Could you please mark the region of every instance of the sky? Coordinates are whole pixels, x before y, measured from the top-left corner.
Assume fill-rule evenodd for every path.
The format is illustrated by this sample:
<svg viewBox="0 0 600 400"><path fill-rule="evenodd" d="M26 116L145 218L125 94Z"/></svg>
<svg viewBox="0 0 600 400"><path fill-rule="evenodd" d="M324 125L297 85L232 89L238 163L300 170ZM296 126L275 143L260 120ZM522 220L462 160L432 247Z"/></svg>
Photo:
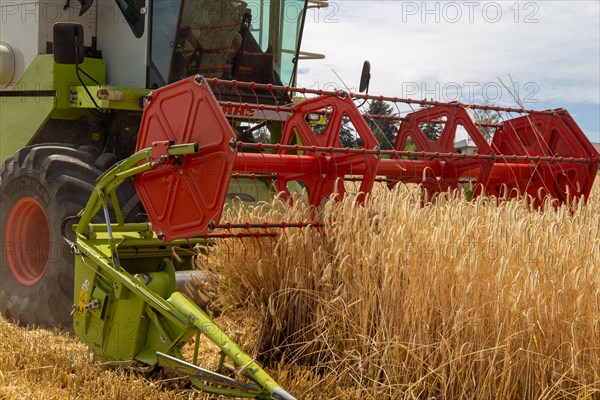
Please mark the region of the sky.
<svg viewBox="0 0 600 400"><path fill-rule="evenodd" d="M600 142L600 1L585 1L372 1L334 0L328 8L308 11L302 46L302 50L326 54L326 59L301 61L299 65L298 86L328 89L347 87L354 90L358 85L363 60L372 62L370 94L404 97L517 106L514 98L515 88L526 108L540 109L567 108L592 142Z"/></svg>

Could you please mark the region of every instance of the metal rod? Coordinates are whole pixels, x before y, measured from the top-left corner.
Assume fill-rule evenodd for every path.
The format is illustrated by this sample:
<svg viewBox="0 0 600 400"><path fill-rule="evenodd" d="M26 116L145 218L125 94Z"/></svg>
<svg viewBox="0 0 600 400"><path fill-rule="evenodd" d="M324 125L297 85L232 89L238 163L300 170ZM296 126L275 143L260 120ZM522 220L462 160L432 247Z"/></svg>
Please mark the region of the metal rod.
<svg viewBox="0 0 600 400"><path fill-rule="evenodd" d="M372 155L383 156L427 158L458 160L470 159L477 160L529 161L538 163L543 162L570 162L588 164L596 159L600 161L600 157L584 157L586 158L568 157L531 156L488 154L477 154L447 153L433 152L405 151L370 149L358 148L346 148L324 147L292 145L272 144L238 142L236 147L240 150L247 148L254 149L260 151L269 150L273 150L279 153L287 151L296 152L309 152L313 153L317 152ZM279 158L279 163L283 162L281 158L286 156L295 158L302 157L289 154L257 154L258 157L264 157L275 156ZM247 158L253 155L249 153L244 153L243 156L238 156L238 158ZM401 162L407 160L394 159L393 162ZM262 172L274 172L270 170L259 170Z"/></svg>
<svg viewBox="0 0 600 400"><path fill-rule="evenodd" d="M387 101L396 103L417 104L423 106L449 106L461 108L487 110L493 111L526 114L554 115L565 114L568 112L564 109L548 110L543 111L530 109L472 104L468 104L456 102L441 102L432 100L404 98L384 96L376 96L367 94L353 93L348 94L355 99ZM253 90L262 90L272 92L282 91L290 93L309 94L320 96L331 95L337 96L342 92L336 91L331 91L303 88L299 88L288 86L281 86L269 84L262 84L251 82L245 82L222 80L214 78L209 79L205 78L206 82L215 86L222 85L229 86L233 88L243 88Z"/></svg>
<svg viewBox="0 0 600 400"><path fill-rule="evenodd" d="M193 357L193 363L194 365L198 365L199 346L200 342L201 332L199 329L196 333L195 338L194 350Z"/></svg>
<svg viewBox="0 0 600 400"><path fill-rule="evenodd" d="M180 293L176 292L169 297L169 303L175 307L179 312L189 317L189 322L192 324L214 343L218 345L223 353L227 354L228 358L232 361L237 369L237 373L251 379L271 394L280 386L246 353L200 309L190 300ZM287 399L293 399L293 397L288 395Z"/></svg>
<svg viewBox="0 0 600 400"><path fill-rule="evenodd" d="M214 239L243 238L250 238L270 237L274 238L279 236L276 232L247 232L245 233L230 233L208 234L199 236L199 238L208 239Z"/></svg>
<svg viewBox="0 0 600 400"><path fill-rule="evenodd" d="M299 222L292 222L270 223L269 222L263 223L224 223L217 225L217 229L275 229L298 228L306 228L304 227L320 228L324 227L324 223L320 221L303 222L301 221Z"/></svg>

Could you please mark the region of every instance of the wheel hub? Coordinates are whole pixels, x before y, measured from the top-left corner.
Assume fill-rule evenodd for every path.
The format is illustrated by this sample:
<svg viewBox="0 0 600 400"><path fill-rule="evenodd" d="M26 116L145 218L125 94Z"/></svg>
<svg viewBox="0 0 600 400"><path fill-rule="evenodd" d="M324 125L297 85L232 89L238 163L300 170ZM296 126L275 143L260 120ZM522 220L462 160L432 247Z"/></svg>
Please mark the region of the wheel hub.
<svg viewBox="0 0 600 400"><path fill-rule="evenodd" d="M8 264L15 279L24 285L31 286L38 282L43 276L48 265L51 246L50 231L48 219L43 207L36 199L29 197L21 198L13 207L7 221L5 241L5 252Z"/></svg>

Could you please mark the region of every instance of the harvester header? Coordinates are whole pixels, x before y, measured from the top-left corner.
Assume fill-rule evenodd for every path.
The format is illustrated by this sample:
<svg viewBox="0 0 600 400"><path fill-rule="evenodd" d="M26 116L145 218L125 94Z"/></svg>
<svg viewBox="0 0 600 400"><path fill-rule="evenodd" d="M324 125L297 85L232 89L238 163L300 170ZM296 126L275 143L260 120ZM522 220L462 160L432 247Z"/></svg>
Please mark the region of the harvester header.
<svg viewBox="0 0 600 400"><path fill-rule="evenodd" d="M135 184L156 231L166 240L206 234L217 226L232 175L272 180L276 190L288 198L293 183L306 190L309 202L316 207L331 196L344 197L346 181L359 181L359 201L363 201L377 181L386 181L391 188L400 182L421 184L431 198L440 192L465 188L473 197L485 194L507 199L521 195L527 195L538 206L549 196L560 204L579 198L588 198L599 164L599 155L568 112L562 109L542 111L394 98L218 80L195 76L152 92L148 97L137 143L137 149L154 148L153 159L166 156L159 151L172 143L196 143L200 149L197 154L171 159L158 168L138 175ZM401 117L362 114L354 102L367 99L420 105L424 107ZM486 140L468 112L478 109L517 115L493 126L495 133L491 141ZM375 121L390 117L400 122L393 150L384 150L366 120ZM251 130L257 124L282 123L281 138L278 144L257 143L250 139L244 142L240 130ZM454 148L457 134L462 130L478 150L471 154L460 154ZM352 125L358 146L343 147L340 137L343 127ZM226 115L231 109L248 116L244 125L231 124ZM440 124L438 139L432 140L427 137L423 127ZM269 113L268 119L258 122L255 116ZM414 150L405 150L409 140L414 144ZM279 100L288 98L301 100L285 103ZM261 103L259 99L268 99L268 104ZM227 100L219 100L225 93Z"/></svg>

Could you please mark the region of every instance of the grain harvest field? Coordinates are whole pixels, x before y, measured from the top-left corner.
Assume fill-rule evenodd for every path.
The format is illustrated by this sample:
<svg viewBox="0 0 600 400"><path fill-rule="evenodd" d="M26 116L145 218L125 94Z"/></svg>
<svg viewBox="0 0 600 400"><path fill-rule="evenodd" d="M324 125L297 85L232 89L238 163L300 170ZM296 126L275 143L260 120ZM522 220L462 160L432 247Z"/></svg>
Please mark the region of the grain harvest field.
<svg viewBox="0 0 600 400"><path fill-rule="evenodd" d="M288 230L277 239L222 241L206 255L197 258L199 268L218 273L218 283L212 283L209 308L226 331L264 364L288 391L303 399L425 399L434 398L457 399L600 399L600 186L598 182L588 204L533 211L525 201L500 202L482 197L470 203L458 195L444 195L434 204L422 205L419 188L403 186L393 191L377 190L364 207L355 205L351 195L340 203L329 202L313 215L301 201L283 215L280 207L264 206L253 209L229 209L223 221L280 220L324 219L328 226L323 232L312 228ZM0 398L47 399L80 398L208 399L188 386L181 378L161 372L151 377L135 372L112 369L95 362L85 346L65 332L21 328L0 319Z"/></svg>

